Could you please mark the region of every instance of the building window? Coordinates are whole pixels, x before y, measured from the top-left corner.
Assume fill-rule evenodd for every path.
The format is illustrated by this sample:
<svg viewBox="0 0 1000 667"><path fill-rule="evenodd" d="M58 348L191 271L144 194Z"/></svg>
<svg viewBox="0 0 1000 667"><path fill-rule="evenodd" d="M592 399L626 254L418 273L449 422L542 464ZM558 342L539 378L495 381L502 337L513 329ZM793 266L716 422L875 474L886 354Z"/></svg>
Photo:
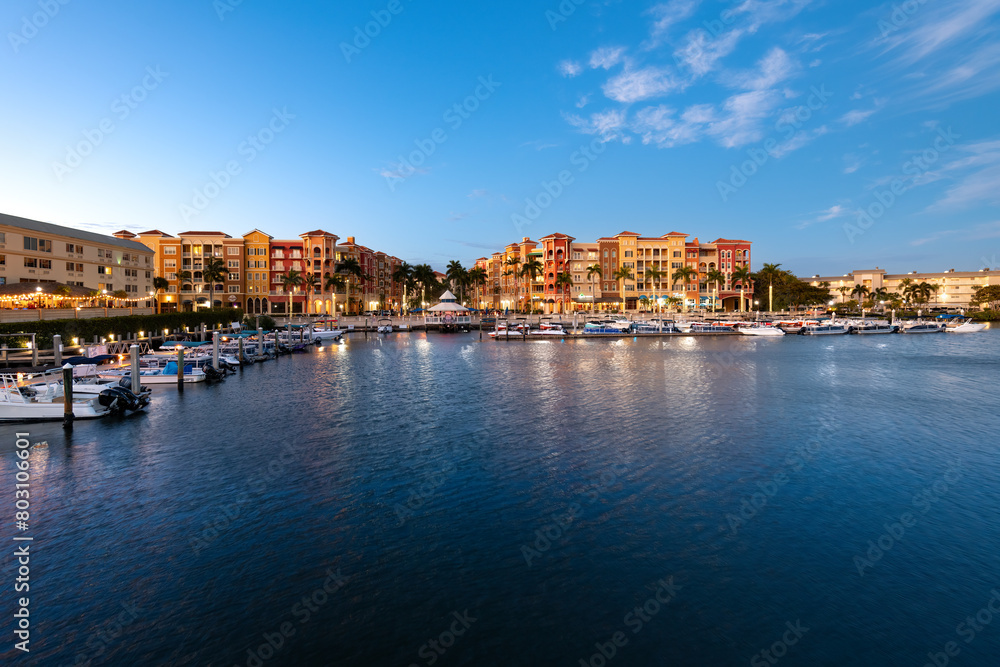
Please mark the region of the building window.
<svg viewBox="0 0 1000 667"><path fill-rule="evenodd" d="M229 293L239 293L239 286L237 285L230 285L228 288Z"/></svg>
<svg viewBox="0 0 1000 667"><path fill-rule="evenodd" d="M173 285L169 285L171 286L168 286L167 291L169 293L176 293L177 291L177 286Z"/></svg>
<svg viewBox="0 0 1000 667"><path fill-rule="evenodd" d="M239 272L235 273L230 272L228 275L228 280L231 281L238 281L240 280L240 276Z"/></svg>
<svg viewBox="0 0 1000 667"><path fill-rule="evenodd" d="M232 269L233 268L239 268L240 264L239 260L228 260L228 268Z"/></svg>
<svg viewBox="0 0 1000 667"><path fill-rule="evenodd" d="M0 244L5 244L6 240L5 237L5 233L0 233Z"/></svg>
<svg viewBox="0 0 1000 667"><path fill-rule="evenodd" d="M176 268L177 264L176 265L176 260L165 260L164 264L165 268Z"/></svg>
<svg viewBox="0 0 1000 667"><path fill-rule="evenodd" d="M177 255L177 246L163 246L163 255Z"/></svg>
<svg viewBox="0 0 1000 667"><path fill-rule="evenodd" d="M23 240L24 244L24 250L37 251L38 247L38 239L33 237L29 237L25 236Z"/></svg>
<svg viewBox="0 0 1000 667"><path fill-rule="evenodd" d="M6 256L4 255L0 255L0 266L5 266L6 264Z"/></svg>
<svg viewBox="0 0 1000 667"><path fill-rule="evenodd" d="M25 257L24 260L24 266L31 268L37 268L37 259L33 258Z"/></svg>
<svg viewBox="0 0 1000 667"><path fill-rule="evenodd" d="M111 267L102 266L98 266L98 274L101 275L111 275Z"/></svg>

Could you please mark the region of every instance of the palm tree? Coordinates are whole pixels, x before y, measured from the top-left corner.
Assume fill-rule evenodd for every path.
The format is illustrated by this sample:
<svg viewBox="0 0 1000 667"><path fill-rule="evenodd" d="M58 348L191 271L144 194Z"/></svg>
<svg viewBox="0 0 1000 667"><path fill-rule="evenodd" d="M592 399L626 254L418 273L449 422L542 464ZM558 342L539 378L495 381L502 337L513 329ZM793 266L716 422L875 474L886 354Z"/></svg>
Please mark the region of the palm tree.
<svg viewBox="0 0 1000 667"><path fill-rule="evenodd" d="M394 268L392 275L392 282L401 284L403 288L402 301L404 309L409 310L406 308L407 300L407 289L412 279L414 268L406 262L403 262Z"/></svg>
<svg viewBox="0 0 1000 667"><path fill-rule="evenodd" d="M755 280L760 281L762 285L766 281L769 288L769 300L768 311L770 312L773 307L770 296L773 292L773 287L776 277L780 283L785 273L779 267L782 265L780 263L774 264L765 263L760 271L758 271Z"/></svg>
<svg viewBox="0 0 1000 667"><path fill-rule="evenodd" d="M563 272L558 274L554 283L557 291L562 289L565 296L566 291L573 289L574 282L572 276L569 272Z"/></svg>
<svg viewBox="0 0 1000 667"><path fill-rule="evenodd" d="M624 292L624 281L633 279L634 277L630 268L622 264L611 276L620 283L620 290L622 297L622 311L624 314L626 304Z"/></svg>
<svg viewBox="0 0 1000 667"><path fill-rule="evenodd" d="M310 313L310 294L315 293L320 286L320 275L310 272L303 275L302 285L306 295L305 304L305 312L308 316Z"/></svg>
<svg viewBox="0 0 1000 667"><path fill-rule="evenodd" d="M852 290L846 286L842 286L836 289L841 293L842 297L842 303L846 302L846 295Z"/></svg>
<svg viewBox="0 0 1000 667"><path fill-rule="evenodd" d="M888 296L888 290L883 286L872 291L870 297L873 303L882 301L887 300Z"/></svg>
<svg viewBox="0 0 1000 667"><path fill-rule="evenodd" d="M671 277L671 278L675 291L677 283L681 283L683 285L690 282L691 278L697 278L697 271L691 267L686 265L680 267L675 270ZM684 305L684 311L686 312L687 303L686 294L686 286L683 291L685 292Z"/></svg>
<svg viewBox="0 0 1000 667"><path fill-rule="evenodd" d="M715 286L715 297L713 300L713 313L716 310L718 298L719 286L725 282L725 274L718 269L710 269L706 275L706 279L709 283L713 283Z"/></svg>
<svg viewBox="0 0 1000 667"><path fill-rule="evenodd" d="M683 303L683 300L679 298L674 296L666 297L666 301L668 309Z"/></svg>
<svg viewBox="0 0 1000 667"><path fill-rule="evenodd" d="M544 271L544 265L536 259L532 259L522 265L520 273L521 276L527 278L527 282L525 310L529 311L531 296L531 286L538 274Z"/></svg>
<svg viewBox="0 0 1000 667"><path fill-rule="evenodd" d="M336 306L337 291L344 288L346 284L344 276L338 273L334 273L326 277L323 289L331 291L332 295L333 316L336 317L337 313Z"/></svg>
<svg viewBox="0 0 1000 667"><path fill-rule="evenodd" d="M740 312L744 312L745 305L744 292L746 285L752 282L752 273L748 265L743 265L738 267L731 273L731 281L740 283Z"/></svg>
<svg viewBox="0 0 1000 667"><path fill-rule="evenodd" d="M348 312L350 312L351 292L354 288L354 280L361 281L364 275L363 270L357 258L353 257L348 257L341 262L337 269L339 273L346 275L348 284L347 307Z"/></svg>
<svg viewBox="0 0 1000 667"><path fill-rule="evenodd" d="M214 257L210 257L204 260L203 276L203 280L208 283L210 295L210 308L214 308L214 292L215 284L224 281L227 275L226 264L222 259Z"/></svg>
<svg viewBox="0 0 1000 667"><path fill-rule="evenodd" d="M851 291L851 295L860 303L864 302L864 297L866 297L870 292L869 288L862 284L857 284Z"/></svg>
<svg viewBox="0 0 1000 667"><path fill-rule="evenodd" d="M159 292L169 289L169 281L162 277L155 277L153 280L153 285L155 293L158 297ZM156 308L156 313L160 314L158 298L155 302Z"/></svg>
<svg viewBox="0 0 1000 667"><path fill-rule="evenodd" d="M898 288L905 302L909 302L913 295L913 287L914 283L913 279L906 278L899 281L897 288Z"/></svg>
<svg viewBox="0 0 1000 667"><path fill-rule="evenodd" d="M596 306L596 289L594 285L593 276L597 276L603 278L602 270L599 264L595 264L587 267L587 279L591 281L592 291L592 316L594 315Z"/></svg>
<svg viewBox="0 0 1000 667"><path fill-rule="evenodd" d="M487 283L488 273L483 267L477 266L467 272L467 277L469 284L475 288L475 296L477 307L482 305L483 298L482 300L480 293L480 287L484 287Z"/></svg>
<svg viewBox="0 0 1000 667"><path fill-rule="evenodd" d="M434 272L431 266L427 264L422 264L415 267L413 276L416 281L420 283L422 290L422 302L426 304L427 296L427 289L432 285L436 284L437 280Z"/></svg>
<svg viewBox="0 0 1000 667"><path fill-rule="evenodd" d="M658 286L656 286L664 276L664 272L651 265L645 271L644 279L654 285L653 290L654 299L657 309L657 314L659 314Z"/></svg>
<svg viewBox="0 0 1000 667"><path fill-rule="evenodd" d="M458 260L452 260L448 265L446 269L446 275L453 286L459 290L460 301L464 301L464 284L467 279L467 274L466 270Z"/></svg>
<svg viewBox="0 0 1000 667"><path fill-rule="evenodd" d="M289 319L292 314L292 301L294 288L302 284L304 281L300 271L292 269L285 275L281 277L281 282L284 289L288 291L289 304L288 313Z"/></svg>

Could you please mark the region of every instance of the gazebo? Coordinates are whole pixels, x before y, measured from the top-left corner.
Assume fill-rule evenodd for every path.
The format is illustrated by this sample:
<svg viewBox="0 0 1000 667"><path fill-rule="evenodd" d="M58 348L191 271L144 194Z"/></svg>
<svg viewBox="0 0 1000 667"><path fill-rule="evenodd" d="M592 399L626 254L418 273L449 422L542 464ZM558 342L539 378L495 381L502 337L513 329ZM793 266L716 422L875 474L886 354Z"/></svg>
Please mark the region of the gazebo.
<svg viewBox="0 0 1000 667"><path fill-rule="evenodd" d="M66 302L75 307L84 301L90 301L94 299L94 291L88 288L54 282L24 282L0 285L0 307L9 309L51 307L54 302Z"/></svg>
<svg viewBox="0 0 1000 667"><path fill-rule="evenodd" d="M457 297L449 290L442 295L439 303L431 307L424 312L425 325L437 326L443 331L453 331L460 328L470 329L472 322L469 308L457 303Z"/></svg>

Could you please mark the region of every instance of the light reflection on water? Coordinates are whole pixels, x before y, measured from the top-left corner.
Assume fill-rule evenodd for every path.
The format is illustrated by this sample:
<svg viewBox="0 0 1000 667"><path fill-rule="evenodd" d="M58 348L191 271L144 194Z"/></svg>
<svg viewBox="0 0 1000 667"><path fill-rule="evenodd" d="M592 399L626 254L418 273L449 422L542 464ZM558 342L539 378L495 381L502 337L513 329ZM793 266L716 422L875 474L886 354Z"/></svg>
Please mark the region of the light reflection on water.
<svg viewBox="0 0 1000 667"><path fill-rule="evenodd" d="M49 440L31 456L39 558L33 617L39 637L26 664L70 664L122 603L136 601L144 611L98 660L113 664L247 664L246 650L286 620L297 629L270 664L427 664L417 650L465 608L480 618L441 664L576 664L623 626L623 614L649 597L657 579L672 575L683 587L676 599L621 649L620 664L745 664L798 617L812 630L785 660L790 664L916 664L953 638L955 624L984 605L1000 576L996 377L1000 364L1000 331L975 335L816 339L697 338L481 342L476 334L371 336L246 369L217 387L157 388L151 412L120 422L77 423L69 443L58 424L29 426L33 441ZM965 475L862 579L852 561L956 459L964 461ZM292 611L295 601L321 587L328 568L341 569L349 582L301 625ZM578 521L528 566L521 549L576 502L582 507ZM789 479L735 535L727 518L780 472ZM1000 650L1000 633L984 633L963 650L963 664L987 664ZM14 426L0 427L0 479L12 479ZM797 449L815 442L819 453L799 470L787 462ZM224 527L197 552L191 541L213 524ZM415 494L420 503L401 515Z"/></svg>

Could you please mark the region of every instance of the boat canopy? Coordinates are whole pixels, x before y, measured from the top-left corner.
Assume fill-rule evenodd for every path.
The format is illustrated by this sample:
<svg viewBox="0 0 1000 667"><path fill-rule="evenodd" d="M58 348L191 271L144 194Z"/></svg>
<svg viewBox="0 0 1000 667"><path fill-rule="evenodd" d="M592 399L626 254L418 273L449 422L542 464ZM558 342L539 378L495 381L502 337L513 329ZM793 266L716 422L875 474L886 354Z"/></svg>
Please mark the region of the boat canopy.
<svg viewBox="0 0 1000 667"><path fill-rule="evenodd" d="M94 357L88 357L82 356L67 358L64 362L74 366L81 365L98 365L110 360L117 360L117 357L113 355L99 355Z"/></svg>

